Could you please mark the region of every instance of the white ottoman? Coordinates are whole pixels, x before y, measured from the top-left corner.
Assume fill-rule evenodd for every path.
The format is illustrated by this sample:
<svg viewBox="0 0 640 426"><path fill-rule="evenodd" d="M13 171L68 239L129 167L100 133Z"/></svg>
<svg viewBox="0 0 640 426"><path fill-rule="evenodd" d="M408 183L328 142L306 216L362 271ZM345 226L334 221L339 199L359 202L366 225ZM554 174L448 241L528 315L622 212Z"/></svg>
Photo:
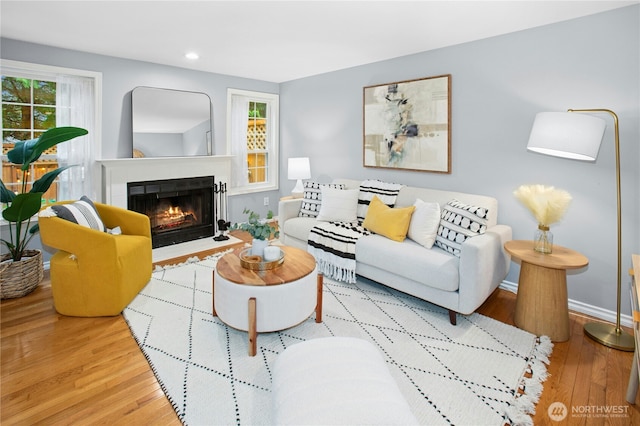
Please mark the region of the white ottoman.
<svg viewBox="0 0 640 426"><path fill-rule="evenodd" d="M344 337L329 337L306 341L289 347L280 354L274 364L273 371L274 424L281 425L417 425L417 421L397 386L377 348L367 341L360 339Z"/></svg>

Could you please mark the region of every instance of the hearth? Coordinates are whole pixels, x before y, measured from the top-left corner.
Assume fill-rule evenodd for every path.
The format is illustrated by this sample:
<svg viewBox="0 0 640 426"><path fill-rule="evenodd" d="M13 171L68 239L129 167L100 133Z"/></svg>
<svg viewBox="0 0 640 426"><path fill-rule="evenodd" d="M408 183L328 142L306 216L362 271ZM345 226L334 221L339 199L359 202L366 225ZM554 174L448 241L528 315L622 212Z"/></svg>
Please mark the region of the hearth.
<svg viewBox="0 0 640 426"><path fill-rule="evenodd" d="M151 225L152 245L155 248L195 240L200 238L211 237L215 234L215 218L214 176L133 182L127 183L128 209L148 215Z"/></svg>

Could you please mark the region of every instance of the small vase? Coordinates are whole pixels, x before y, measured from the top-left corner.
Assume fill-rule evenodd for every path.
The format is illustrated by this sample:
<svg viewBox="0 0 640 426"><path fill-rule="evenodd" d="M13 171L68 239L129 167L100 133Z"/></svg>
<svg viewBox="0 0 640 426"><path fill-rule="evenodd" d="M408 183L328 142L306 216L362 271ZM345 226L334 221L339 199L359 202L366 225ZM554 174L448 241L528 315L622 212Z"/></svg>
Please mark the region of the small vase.
<svg viewBox="0 0 640 426"><path fill-rule="evenodd" d="M553 238L553 234L549 231L549 227L545 225L539 225L535 233L534 238L534 250L541 253L548 254L552 253Z"/></svg>
<svg viewBox="0 0 640 426"><path fill-rule="evenodd" d="M252 243L251 254L263 257L264 253L264 249L268 246L269 242L266 240L253 239Z"/></svg>

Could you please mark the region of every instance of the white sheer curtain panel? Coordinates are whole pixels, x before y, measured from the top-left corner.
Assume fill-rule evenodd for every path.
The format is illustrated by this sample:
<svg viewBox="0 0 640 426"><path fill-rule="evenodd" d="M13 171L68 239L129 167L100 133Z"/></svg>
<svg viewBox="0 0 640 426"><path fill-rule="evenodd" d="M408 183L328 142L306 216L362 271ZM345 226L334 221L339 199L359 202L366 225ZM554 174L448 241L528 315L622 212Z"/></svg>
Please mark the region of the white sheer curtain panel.
<svg viewBox="0 0 640 426"><path fill-rule="evenodd" d="M238 187L248 185L247 142L248 116L249 112L249 102L247 98L235 94L231 99L231 155L233 155L232 166L232 170L231 187Z"/></svg>
<svg viewBox="0 0 640 426"><path fill-rule="evenodd" d="M57 97L56 101L57 109L57 126L71 126L83 128L88 131L88 135L76 138L57 145L58 162L61 167L70 165L74 165L60 174L59 179L58 200L64 200L79 199L83 194L96 201L98 195L94 193L92 182L92 175L91 171L94 164L94 155L93 151L95 126L94 119L94 80L90 78L64 75L59 75L57 79Z"/></svg>

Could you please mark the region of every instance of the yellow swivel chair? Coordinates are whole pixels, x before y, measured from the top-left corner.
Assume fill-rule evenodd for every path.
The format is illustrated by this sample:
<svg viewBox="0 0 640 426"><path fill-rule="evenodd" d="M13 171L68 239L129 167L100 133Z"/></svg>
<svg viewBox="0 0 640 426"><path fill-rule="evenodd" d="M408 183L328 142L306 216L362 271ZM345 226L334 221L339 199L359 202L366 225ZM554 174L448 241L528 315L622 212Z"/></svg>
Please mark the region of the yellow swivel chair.
<svg viewBox="0 0 640 426"><path fill-rule="evenodd" d="M150 280L152 269L152 249L150 223L149 218L142 214L105 204L93 203L104 225L109 229L120 227L122 235L114 235L77 224L59 217L39 217L40 233L43 244L59 250L50 258L50 277L55 309L59 314L82 317L111 316L118 315Z"/></svg>

